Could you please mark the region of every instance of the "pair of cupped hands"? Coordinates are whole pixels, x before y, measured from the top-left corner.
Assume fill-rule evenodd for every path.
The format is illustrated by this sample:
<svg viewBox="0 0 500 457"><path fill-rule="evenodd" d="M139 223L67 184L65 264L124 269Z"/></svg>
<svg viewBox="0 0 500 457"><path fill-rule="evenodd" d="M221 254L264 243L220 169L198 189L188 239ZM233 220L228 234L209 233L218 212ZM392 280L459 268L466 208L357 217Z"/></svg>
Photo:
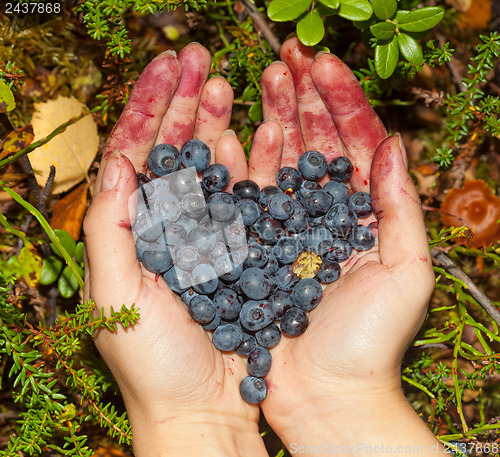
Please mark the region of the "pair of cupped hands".
<svg viewBox="0 0 500 457"><path fill-rule="evenodd" d="M178 147L193 137L205 141L212 151L212 161L227 165L231 176L228 191L237 180L250 179L262 186L274 184L276 172L283 166L297 166L297 158L308 149L320 151L329 159L345 154L353 162L352 190L370 192L375 213L367 223L376 221L378 241L371 250L350 258L343 267L340 279L326 287L321 304L311 312L309 329L298 338L283 337L279 345L272 349L273 366L266 378L269 393L260 407L268 423L293 454L314 445L351 446L374 443L398 444L435 443L435 438L405 400L400 382L400 365L403 354L422 323L435 282L418 195L407 171L406 154L399 134L390 136L369 104L352 71L334 55L302 46L295 37L288 39L281 48L281 60L265 69L261 80L264 122L256 130L248 163L240 142L229 128L234 94L228 82L220 76L207 80L211 63L210 53L199 43L190 43L177 55L169 50L157 56L142 73L121 116L107 142L97 178L94 197L84 222L86 253L85 298L94 300L98 311L136 304L141 316L135 327L100 332L94 341L119 384L132 426L135 456L201 455L208 456L267 455L258 427L259 407L242 401L238 385L247 374L245 360L234 353L221 353L213 347L208 333L190 318L185 305L163 280L143 268L137 260L129 212L129 198L137 188L136 172L145 172L147 154L155 144L170 143Z"/></svg>

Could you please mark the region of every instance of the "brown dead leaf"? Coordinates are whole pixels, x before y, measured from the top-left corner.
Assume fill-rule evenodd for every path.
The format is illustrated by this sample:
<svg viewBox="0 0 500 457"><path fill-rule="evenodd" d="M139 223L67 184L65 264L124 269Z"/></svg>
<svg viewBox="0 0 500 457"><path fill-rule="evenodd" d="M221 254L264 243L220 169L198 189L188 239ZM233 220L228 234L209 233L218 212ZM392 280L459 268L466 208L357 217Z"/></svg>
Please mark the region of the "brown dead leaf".
<svg viewBox="0 0 500 457"><path fill-rule="evenodd" d="M50 171L50 166L55 165L56 173L52 190L54 194L60 193L69 189L85 178L87 171L92 163L98 149L99 141L96 124L90 114L68 128L64 132L56 136L44 145L34 150L29 156L34 170L41 172L36 175L39 185L44 186ZM70 119L79 115L84 107L76 98L59 96L57 99L42 103L35 104L36 111L32 118L32 123L36 141L50 134L54 129Z"/></svg>
<svg viewBox="0 0 500 457"><path fill-rule="evenodd" d="M4 141L2 150L0 153L0 160L15 154L26 147L32 142L34 137L33 128L30 124L24 126L14 130L8 134Z"/></svg>
<svg viewBox="0 0 500 457"><path fill-rule="evenodd" d="M292 265L292 269L295 274L301 279L307 278L311 278L315 277L319 270L321 266L322 262L321 257L314 253L309 251L305 251L299 255Z"/></svg>
<svg viewBox="0 0 500 457"><path fill-rule="evenodd" d="M75 240L79 240L84 215L87 207L87 193L89 186L88 182L84 182L55 204L53 208L53 213L51 221L51 227L55 229L62 229L69 233Z"/></svg>
<svg viewBox="0 0 500 457"><path fill-rule="evenodd" d="M460 13L459 16L458 23L459 27L471 29L486 29L491 19L492 5L491 0L472 0L468 9Z"/></svg>

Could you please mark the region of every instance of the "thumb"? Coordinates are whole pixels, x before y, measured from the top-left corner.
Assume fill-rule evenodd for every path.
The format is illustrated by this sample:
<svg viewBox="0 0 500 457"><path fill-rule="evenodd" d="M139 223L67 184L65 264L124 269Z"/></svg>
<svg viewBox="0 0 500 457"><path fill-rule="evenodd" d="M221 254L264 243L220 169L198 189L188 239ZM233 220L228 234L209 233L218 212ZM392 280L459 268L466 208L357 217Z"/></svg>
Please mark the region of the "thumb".
<svg viewBox="0 0 500 457"><path fill-rule="evenodd" d="M411 284L421 281L417 286L426 290L434 288L434 278L423 215L417 191L406 168L406 153L400 135L397 134L382 141L375 152L371 167L371 193L374 212L378 221L379 248L381 263L388 267L398 269Z"/></svg>
<svg viewBox="0 0 500 457"><path fill-rule="evenodd" d="M137 183L136 173L131 161L125 156L116 150L104 156L101 163L98 179L100 187L89 208L83 224L86 252L86 272L85 299L91 298L100 307L119 309L124 304L129 306L130 297L136 297L139 291L142 278L141 268L136 256L135 243L131 229L131 208L135 207L134 200Z"/></svg>

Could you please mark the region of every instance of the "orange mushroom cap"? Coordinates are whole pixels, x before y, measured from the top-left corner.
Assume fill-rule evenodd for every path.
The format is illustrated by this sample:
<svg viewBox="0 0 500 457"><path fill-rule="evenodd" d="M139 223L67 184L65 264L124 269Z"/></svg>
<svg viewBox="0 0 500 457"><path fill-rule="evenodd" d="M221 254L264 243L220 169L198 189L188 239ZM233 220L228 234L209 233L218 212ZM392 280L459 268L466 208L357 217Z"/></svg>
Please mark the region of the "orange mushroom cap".
<svg viewBox="0 0 500 457"><path fill-rule="evenodd" d="M474 237L463 242L468 246L476 248L481 247L486 247L500 240L500 199L493 194L493 190L482 180L465 181L463 188L450 190L441 206L442 214L442 220L445 226L453 226L455 227L466 226L474 233Z"/></svg>

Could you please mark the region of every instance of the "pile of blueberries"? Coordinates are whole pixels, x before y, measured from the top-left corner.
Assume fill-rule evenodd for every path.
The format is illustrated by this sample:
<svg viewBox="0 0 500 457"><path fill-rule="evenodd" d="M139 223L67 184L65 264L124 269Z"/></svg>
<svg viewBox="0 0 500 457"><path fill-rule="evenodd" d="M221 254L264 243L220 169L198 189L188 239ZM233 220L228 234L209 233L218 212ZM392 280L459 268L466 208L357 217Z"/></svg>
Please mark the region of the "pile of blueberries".
<svg viewBox="0 0 500 457"><path fill-rule="evenodd" d="M307 329L309 322L307 313L319 305L323 295L323 286L337 280L341 270L339 263L347 259L354 251L368 250L374 245L375 238L369 227L359 224L358 220L372 214L370 195L364 192L351 193L346 184L354 169L347 157L336 157L328 163L324 155L316 151L308 151L298 158L297 168L283 166L276 175L276 184L260 188L254 181L246 180L236 183L231 193L223 192L230 179L229 170L223 164L210 164L210 150L201 140L191 139L180 149L168 144L157 145L150 152L148 158L149 176L138 174L137 208L133 230L138 258L147 269L164 279L171 289L178 294L186 305L190 316L212 334L213 345L222 352L233 351L247 358L248 375L240 383L240 392L245 402L259 404L268 395L264 378L270 370L272 358L269 350L279 343L283 334L295 338ZM323 187L317 182L327 174L331 179Z"/></svg>

